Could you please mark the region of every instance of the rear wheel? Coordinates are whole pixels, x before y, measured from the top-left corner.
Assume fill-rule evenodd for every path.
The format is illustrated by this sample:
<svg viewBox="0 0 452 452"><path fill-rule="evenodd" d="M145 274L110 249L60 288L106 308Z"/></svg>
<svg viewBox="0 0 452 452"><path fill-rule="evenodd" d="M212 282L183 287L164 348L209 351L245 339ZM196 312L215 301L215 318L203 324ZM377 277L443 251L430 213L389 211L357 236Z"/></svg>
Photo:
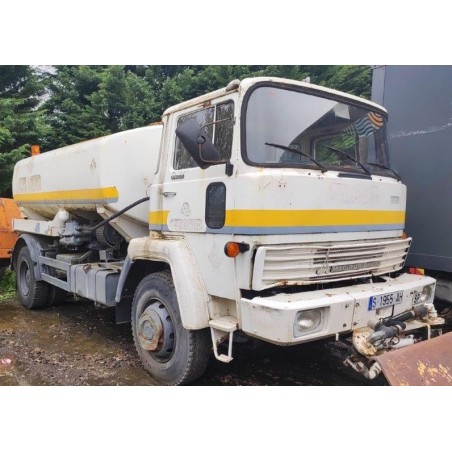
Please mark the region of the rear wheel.
<svg viewBox="0 0 452 452"><path fill-rule="evenodd" d="M42 281L36 281L34 270L34 263L31 257L28 247L25 246L20 249L15 266L16 270L16 282L17 288L22 305L28 309L37 309L45 307L47 305L49 285Z"/></svg>
<svg viewBox="0 0 452 452"><path fill-rule="evenodd" d="M69 294L64 290L58 287L49 284L48 292L47 305L48 306L53 306L61 304L65 301Z"/></svg>
<svg viewBox="0 0 452 452"><path fill-rule="evenodd" d="M132 329L135 345L144 367L152 376L160 382L167 385L178 385L190 383L200 377L206 369L210 355L210 336L207 329L195 331L185 329L182 324L175 289L169 272L160 272L148 276L143 279L137 288L132 305Z"/></svg>

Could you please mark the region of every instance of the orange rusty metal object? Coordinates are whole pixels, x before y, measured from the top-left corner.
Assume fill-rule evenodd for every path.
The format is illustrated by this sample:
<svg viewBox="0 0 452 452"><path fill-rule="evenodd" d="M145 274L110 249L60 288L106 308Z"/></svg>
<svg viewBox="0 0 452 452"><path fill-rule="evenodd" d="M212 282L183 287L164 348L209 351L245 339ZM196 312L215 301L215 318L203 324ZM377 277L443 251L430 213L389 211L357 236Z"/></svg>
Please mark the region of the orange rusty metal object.
<svg viewBox="0 0 452 452"><path fill-rule="evenodd" d="M390 384L396 386L452 386L452 332L451 332L432 339L420 342L410 346L386 353L374 358L380 365L384 375Z"/></svg>
<svg viewBox="0 0 452 452"><path fill-rule="evenodd" d="M0 198L0 260L6 259L10 259L12 250L18 237L18 234L12 231L12 220L22 218L20 211L18 207L13 200L5 198Z"/></svg>

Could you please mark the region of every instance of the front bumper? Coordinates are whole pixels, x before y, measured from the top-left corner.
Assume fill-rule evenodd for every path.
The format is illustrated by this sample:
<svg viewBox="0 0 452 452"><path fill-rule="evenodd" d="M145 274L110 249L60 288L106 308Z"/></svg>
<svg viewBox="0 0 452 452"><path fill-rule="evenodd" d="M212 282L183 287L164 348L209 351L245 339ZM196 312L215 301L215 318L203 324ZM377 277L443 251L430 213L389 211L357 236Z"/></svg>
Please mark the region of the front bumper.
<svg viewBox="0 0 452 452"><path fill-rule="evenodd" d="M337 334L351 332L356 329L368 326L368 322L375 322L379 319L395 315L411 309L413 305L421 302L420 295L425 285L432 285L434 289L435 280L429 277L418 275L403 274L397 278L388 280L384 282L363 284L339 288L288 294L282 293L267 297L256 297L252 299L240 298L240 328L249 335L279 345L293 345L327 337ZM318 328L310 332L297 336L294 330L294 324L298 312L313 309L321 309L322 315L322 321ZM403 299L400 304L371 311L368 311L369 297L390 292L403 291ZM422 300L422 303L433 303L434 291L433 289L431 296L428 300Z"/></svg>

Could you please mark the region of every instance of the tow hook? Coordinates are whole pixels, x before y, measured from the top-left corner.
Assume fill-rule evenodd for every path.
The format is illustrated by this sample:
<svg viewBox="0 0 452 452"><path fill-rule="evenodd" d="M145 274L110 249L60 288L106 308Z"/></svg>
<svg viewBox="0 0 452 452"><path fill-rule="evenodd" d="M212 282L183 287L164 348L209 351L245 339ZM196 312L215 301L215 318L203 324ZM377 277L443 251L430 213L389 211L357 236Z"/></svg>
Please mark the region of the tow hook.
<svg viewBox="0 0 452 452"><path fill-rule="evenodd" d="M381 373L382 369L379 363L375 362L368 368L360 361L354 362L349 358L344 361L344 365L351 367L366 378L371 380L377 377Z"/></svg>

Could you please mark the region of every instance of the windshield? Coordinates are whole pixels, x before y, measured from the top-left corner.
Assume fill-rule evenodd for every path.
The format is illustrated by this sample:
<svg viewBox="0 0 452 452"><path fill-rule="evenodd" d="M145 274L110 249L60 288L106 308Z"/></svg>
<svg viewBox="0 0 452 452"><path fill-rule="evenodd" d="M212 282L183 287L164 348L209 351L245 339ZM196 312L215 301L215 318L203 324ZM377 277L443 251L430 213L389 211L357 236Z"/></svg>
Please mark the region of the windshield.
<svg viewBox="0 0 452 452"><path fill-rule="evenodd" d="M264 86L254 90L249 98L246 113L246 147L245 152L246 160L251 164L262 166L325 168L340 171L353 171L365 173L381 173L393 176L389 164L386 136L386 118L379 113L351 104L277 87Z"/></svg>

